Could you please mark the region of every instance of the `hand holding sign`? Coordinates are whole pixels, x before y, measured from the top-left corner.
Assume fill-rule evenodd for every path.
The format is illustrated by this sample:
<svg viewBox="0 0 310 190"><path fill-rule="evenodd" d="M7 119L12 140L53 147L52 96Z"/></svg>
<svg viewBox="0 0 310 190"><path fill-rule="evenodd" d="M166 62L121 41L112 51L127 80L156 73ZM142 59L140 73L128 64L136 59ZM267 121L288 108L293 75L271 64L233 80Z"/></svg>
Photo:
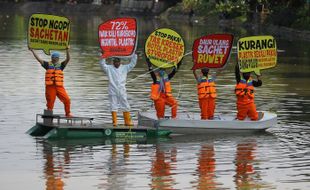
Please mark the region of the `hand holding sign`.
<svg viewBox="0 0 310 190"><path fill-rule="evenodd" d="M147 57L150 61L153 64L158 67L164 68L168 68L176 66L181 60L183 56L185 49L184 42L181 36L176 32L170 29L166 28L162 28L156 30L150 34L146 41L145 46L145 53Z"/></svg>
<svg viewBox="0 0 310 190"><path fill-rule="evenodd" d="M48 55L50 54L50 50L62 50L67 48L69 44L70 26L70 22L67 18L53 15L39 14L34 14L29 18L28 33L28 47L31 49L41 49Z"/></svg>
<svg viewBox="0 0 310 190"><path fill-rule="evenodd" d="M271 36L250 36L252 37L247 37L239 39L237 46L238 54L238 61L239 67L241 72L250 72L254 71L256 75L260 75L260 70L275 67L277 62L277 51L276 40Z"/></svg>
<svg viewBox="0 0 310 190"><path fill-rule="evenodd" d="M227 62L227 61L229 57L232 46L233 40L233 35L229 34L212 34L210 35L204 36L199 38L194 41L193 48L193 55L192 53L194 66L193 65L192 70L194 70L206 67L209 68L223 68Z"/></svg>
<svg viewBox="0 0 310 190"><path fill-rule="evenodd" d="M99 25L99 31L98 29L100 48L101 48L103 52L102 57L106 58L114 56L129 56L133 54L136 48L137 36L137 26L136 19L132 18L116 18L118 19L114 19L106 21L106 22Z"/></svg>

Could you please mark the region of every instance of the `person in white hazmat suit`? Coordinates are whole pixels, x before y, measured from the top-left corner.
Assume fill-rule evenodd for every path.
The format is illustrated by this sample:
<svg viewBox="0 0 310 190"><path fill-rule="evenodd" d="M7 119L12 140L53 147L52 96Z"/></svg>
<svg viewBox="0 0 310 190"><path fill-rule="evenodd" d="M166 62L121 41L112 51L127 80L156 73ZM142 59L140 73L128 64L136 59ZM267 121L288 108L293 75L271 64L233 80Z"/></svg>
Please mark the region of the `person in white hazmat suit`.
<svg viewBox="0 0 310 190"><path fill-rule="evenodd" d="M131 120L130 113L130 106L127 99L126 85L127 73L131 71L135 66L137 62L137 55L133 54L131 58L131 60L129 64L121 64L121 62L120 58L113 58L113 64L110 65L106 64L106 59L102 58L100 62L101 67L106 74L107 74L109 81L109 86L108 88L110 107L112 115L113 126L117 126L117 113L118 109L122 110L123 112L124 121L126 126L132 126L133 124Z"/></svg>

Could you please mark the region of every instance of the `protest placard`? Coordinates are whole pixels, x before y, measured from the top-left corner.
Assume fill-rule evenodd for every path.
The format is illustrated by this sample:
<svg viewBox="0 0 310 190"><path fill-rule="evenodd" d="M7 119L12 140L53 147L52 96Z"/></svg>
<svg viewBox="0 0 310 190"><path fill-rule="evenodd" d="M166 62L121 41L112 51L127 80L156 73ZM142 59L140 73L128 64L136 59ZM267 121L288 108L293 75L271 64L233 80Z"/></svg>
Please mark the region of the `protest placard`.
<svg viewBox="0 0 310 190"><path fill-rule="evenodd" d="M228 58L229 58L232 46L233 40L233 35L229 34L210 34L212 35L203 36L195 40L193 44L193 52L192 54L194 66L193 65L192 70L203 68L205 67L210 68L223 68L227 62Z"/></svg>
<svg viewBox="0 0 310 190"><path fill-rule="evenodd" d="M239 39L237 46L238 56L238 61L239 67L241 72L250 72L254 71L257 75L260 75L260 70L265 69L272 68L276 66L277 60L277 49L276 40L271 36L250 36L252 37L247 37Z"/></svg>
<svg viewBox="0 0 310 190"><path fill-rule="evenodd" d="M100 25L98 30L100 47L103 51L103 58L113 57L114 56L118 57L125 56L131 56L134 52L136 48L137 38L137 23L135 18L118 18L110 20L105 22Z"/></svg>
<svg viewBox="0 0 310 190"><path fill-rule="evenodd" d="M165 68L169 68L175 66L182 58L184 54L185 49L184 42L182 38L178 33L171 29L167 28L161 28L152 32L147 39L145 45L145 54L152 64L158 67Z"/></svg>
<svg viewBox="0 0 310 190"><path fill-rule="evenodd" d="M48 55L50 54L50 50L60 50L65 49L69 46L70 28L70 22L68 18L53 15L41 14L34 14L29 18L28 31L28 47L34 49L41 49Z"/></svg>

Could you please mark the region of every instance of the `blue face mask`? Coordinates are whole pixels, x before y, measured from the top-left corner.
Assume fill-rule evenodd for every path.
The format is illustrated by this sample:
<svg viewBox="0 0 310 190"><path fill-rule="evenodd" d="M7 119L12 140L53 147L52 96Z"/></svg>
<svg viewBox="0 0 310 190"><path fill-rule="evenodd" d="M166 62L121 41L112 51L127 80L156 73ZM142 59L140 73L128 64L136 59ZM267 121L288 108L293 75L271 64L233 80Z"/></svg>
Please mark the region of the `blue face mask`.
<svg viewBox="0 0 310 190"><path fill-rule="evenodd" d="M163 70L159 70L159 75L162 77L164 77L165 73L165 71Z"/></svg>

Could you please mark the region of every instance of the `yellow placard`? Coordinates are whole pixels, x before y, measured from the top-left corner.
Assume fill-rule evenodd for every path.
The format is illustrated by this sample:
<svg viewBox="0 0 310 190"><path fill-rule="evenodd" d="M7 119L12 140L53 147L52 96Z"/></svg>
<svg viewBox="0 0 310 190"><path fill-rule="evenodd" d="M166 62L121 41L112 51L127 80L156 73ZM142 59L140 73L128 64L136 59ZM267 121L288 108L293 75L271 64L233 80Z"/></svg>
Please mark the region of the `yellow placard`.
<svg viewBox="0 0 310 190"><path fill-rule="evenodd" d="M239 67L241 72L250 72L254 71L257 75L260 75L260 70L275 67L277 62L277 51L276 40L271 36L250 36L252 37L247 37L239 39L237 46L238 54L238 59Z"/></svg>
<svg viewBox="0 0 310 190"><path fill-rule="evenodd" d="M70 28L70 22L68 18L53 15L41 14L34 14L29 18L28 31L28 46L33 49L41 49L46 53L44 54L50 55L50 50L60 50L65 49L69 46Z"/></svg>
<svg viewBox="0 0 310 190"><path fill-rule="evenodd" d="M175 66L182 58L184 54L185 49L184 42L181 36L176 32L175 31L168 28L162 28L156 30L150 34L150 35L147 39L145 45L145 53L146 55L149 59L152 64L158 67L165 68L169 68Z"/></svg>

